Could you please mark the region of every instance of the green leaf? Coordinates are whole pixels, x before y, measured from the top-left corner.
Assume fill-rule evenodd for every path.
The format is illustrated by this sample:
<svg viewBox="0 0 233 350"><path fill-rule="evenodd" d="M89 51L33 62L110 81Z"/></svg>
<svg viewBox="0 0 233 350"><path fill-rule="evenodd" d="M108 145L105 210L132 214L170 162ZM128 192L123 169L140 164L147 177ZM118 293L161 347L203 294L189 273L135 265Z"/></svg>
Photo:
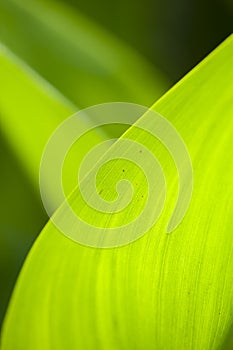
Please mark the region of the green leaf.
<svg viewBox="0 0 233 350"><path fill-rule="evenodd" d="M62 121L73 113L77 108L73 105L37 74L7 49L4 45L0 45L0 69L1 83L0 106L0 126L2 131L25 167L38 183L38 174L41 155L48 138L55 129Z"/></svg>
<svg viewBox="0 0 233 350"><path fill-rule="evenodd" d="M47 219L39 195L39 182L38 178L40 161L43 149L50 135L59 124L78 109L73 104L11 52L8 48L0 44L0 156L1 170L0 174L1 192L1 203L0 208L1 212L0 235L0 277L1 281L0 300L0 319L2 318L10 293L23 260L33 240L43 227ZM82 144L82 151L87 151L91 144L105 137L103 133L94 132ZM72 184L69 177L66 181Z"/></svg>
<svg viewBox="0 0 233 350"><path fill-rule="evenodd" d="M168 85L165 78L138 54L94 24L83 16L61 2L54 1L2 0L0 4L0 39L62 92L66 96L80 107L84 107L98 103L114 101L127 101L149 105L165 91Z"/></svg>
<svg viewBox="0 0 233 350"><path fill-rule="evenodd" d="M110 249L94 249L74 243L59 232L50 221L31 250L17 283L4 325L2 343L2 350L29 349L183 349L217 349L222 347L232 324L233 293L232 218L232 181L233 170L232 157L233 105L232 100L233 78L232 64L233 52L233 41L231 37L155 104L152 108L171 121L186 142L193 163L194 173L194 191L190 208L184 220L174 232L169 235L165 233L167 222L174 204L177 182L171 162L160 144L134 126L123 136L142 143L161 160L168 184L168 191L165 209L157 224L141 239L125 247ZM114 162L114 174L109 164L102 169L102 176L105 196L111 200L115 195L113 188L122 175L122 166L127 167L126 177L133 180L136 173L138 187L135 191L135 196L147 192L141 171L135 173L135 168L125 160L119 159ZM75 210L90 221L91 209L80 200L79 188L70 196ZM100 217L99 224L121 225L123 219L112 214L107 219ZM150 124L150 120L146 114L137 124L142 122ZM61 220L65 213L62 206L57 213ZM109 151L109 155L118 147L119 141ZM91 219L98 222L98 211ZM134 210L128 212L128 218L132 219ZM137 206L141 208L143 204L141 200ZM127 150L123 150L123 155L127 155ZM149 214L153 214L153 205Z"/></svg>
<svg viewBox="0 0 233 350"><path fill-rule="evenodd" d="M31 185L20 164L6 141L4 136L0 132L0 159L1 169L0 173L1 193L0 212L1 210L0 231L0 278L1 282L0 293L0 323L5 313L10 296L11 291L12 291L18 274L26 255L30 248L32 243L47 221L47 217L44 212L42 205L35 193L35 189Z"/></svg>
<svg viewBox="0 0 233 350"><path fill-rule="evenodd" d="M52 86L7 49L4 45L0 45L0 69L1 83L0 106L0 127L2 132L18 157L23 167L27 172L34 186L38 191L38 180L39 168L42 152L49 138L58 125L77 110L77 107L73 104L61 94ZM95 132L81 145L83 152L87 151L94 137L94 142L102 140L106 137L102 132L97 133Z"/></svg>

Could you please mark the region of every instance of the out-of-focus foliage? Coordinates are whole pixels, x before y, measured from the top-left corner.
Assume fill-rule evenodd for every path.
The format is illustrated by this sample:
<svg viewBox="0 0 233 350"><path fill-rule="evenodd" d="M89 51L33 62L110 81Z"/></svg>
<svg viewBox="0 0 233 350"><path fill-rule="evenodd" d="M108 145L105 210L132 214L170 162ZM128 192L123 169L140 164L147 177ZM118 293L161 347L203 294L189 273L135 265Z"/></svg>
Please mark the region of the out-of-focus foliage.
<svg viewBox="0 0 233 350"><path fill-rule="evenodd" d="M67 2L78 8L99 22L135 47L142 53L152 62L162 69L172 81L176 81L193 67L230 34L233 32L233 4L232 0L175 0L133 0L110 2L107 0L100 0L97 2L82 0L67 0Z"/></svg>
<svg viewBox="0 0 233 350"><path fill-rule="evenodd" d="M0 45L0 127L1 131L0 140L1 145L0 154L1 170L0 174L1 200L0 208L1 212L0 219L0 296L0 319L2 319L11 290L24 257L34 239L45 223L47 218L44 212L39 196L38 185L38 175L40 156L44 145L50 134L58 124L75 110L74 106L21 61L16 58L6 47ZM30 153L25 158L25 151Z"/></svg>
<svg viewBox="0 0 233 350"><path fill-rule="evenodd" d="M29 180L17 159L5 140L5 137L1 132L0 137L0 162L1 166L0 175L0 184L1 200L0 209L1 213L0 218L0 321L1 321L7 305L9 297L25 255L29 248L32 242L36 237L40 230L44 225L47 219L37 195L35 193L35 189L30 185Z"/></svg>
<svg viewBox="0 0 233 350"><path fill-rule="evenodd" d="M151 65L147 62L134 51L126 46L78 13L66 6L65 2L30 0L7 0L0 2L0 39L5 43L15 52L32 66L71 100L80 107L84 107L98 103L114 101L127 101L150 105L166 90L167 84L163 76Z"/></svg>

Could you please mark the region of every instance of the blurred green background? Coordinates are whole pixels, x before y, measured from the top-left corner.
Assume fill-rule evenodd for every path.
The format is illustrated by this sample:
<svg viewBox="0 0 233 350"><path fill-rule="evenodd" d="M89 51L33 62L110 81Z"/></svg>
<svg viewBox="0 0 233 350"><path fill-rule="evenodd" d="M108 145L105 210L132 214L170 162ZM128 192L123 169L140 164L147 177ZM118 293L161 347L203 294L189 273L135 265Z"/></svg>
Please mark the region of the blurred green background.
<svg viewBox="0 0 233 350"><path fill-rule="evenodd" d="M155 0L135 1L131 0L112 2L101 0L97 2L80 0L68 0L66 2L79 9L95 20L109 30L130 44L166 74L172 83L178 80L229 35L233 29L233 2L230 0L208 0L204 1L200 0Z"/></svg>
<svg viewBox="0 0 233 350"><path fill-rule="evenodd" d="M105 0L93 1L88 0L44 1L34 1L0 0L0 40L61 92L72 102L74 109L98 103L115 100L151 104L233 31L233 6L230 0L209 1L191 0L187 1L157 0L134 1L130 0L111 2ZM2 131L2 122L0 133L1 190L0 233L0 323L3 318L14 284L27 252L47 220L39 195L38 184L33 185L29 175L17 156L14 148L8 140L7 133ZM0 116L4 122L8 118L3 101L0 105ZM0 68L0 95L5 90ZM15 103L13 93L11 103ZM35 123L32 117L31 123Z"/></svg>

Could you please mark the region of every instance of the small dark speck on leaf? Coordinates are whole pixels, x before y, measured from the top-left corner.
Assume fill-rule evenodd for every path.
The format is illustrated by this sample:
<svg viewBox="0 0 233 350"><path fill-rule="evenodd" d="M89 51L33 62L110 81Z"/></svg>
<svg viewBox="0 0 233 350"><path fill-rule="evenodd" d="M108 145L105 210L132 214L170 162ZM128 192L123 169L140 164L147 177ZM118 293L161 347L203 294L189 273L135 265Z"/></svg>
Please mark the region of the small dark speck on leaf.
<svg viewBox="0 0 233 350"><path fill-rule="evenodd" d="M139 153L142 153L142 150L139 150Z"/></svg>
<svg viewBox="0 0 233 350"><path fill-rule="evenodd" d="M124 172L125 172L125 169L121 170Z"/></svg>
<svg viewBox="0 0 233 350"><path fill-rule="evenodd" d="M99 192L99 196L103 191L103 190L102 188Z"/></svg>

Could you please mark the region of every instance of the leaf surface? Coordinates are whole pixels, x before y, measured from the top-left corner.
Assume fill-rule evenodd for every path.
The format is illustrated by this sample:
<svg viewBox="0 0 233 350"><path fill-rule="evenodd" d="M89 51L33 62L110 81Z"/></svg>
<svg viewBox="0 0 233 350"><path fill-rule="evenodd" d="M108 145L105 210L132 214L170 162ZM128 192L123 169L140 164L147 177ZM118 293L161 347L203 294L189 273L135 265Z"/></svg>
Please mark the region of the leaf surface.
<svg viewBox="0 0 233 350"><path fill-rule="evenodd" d="M231 328L233 304L233 267L232 178L233 172L232 157L233 101L232 97L233 81L232 61L233 57L233 41L232 36L156 103L152 108L171 121L186 142L194 168L194 190L191 205L185 219L173 233L165 234L166 225L174 204L177 191L177 182L174 169L162 146L147 134L140 132L136 126L131 127L123 137L138 141L149 148L162 163L168 184L168 191L165 209L156 225L144 236L135 242L120 248L108 249L96 249L80 245L70 240L60 233L50 221L41 234L30 253L17 283L4 325L2 343L2 350L29 349L175 349L218 349L223 345ZM116 194L113 188L122 175L122 166L126 171L126 177L139 185L135 191L138 201L131 210L127 208L127 217L113 214L107 217L94 213L82 200L78 188L74 191L70 199L78 213L93 223L114 226L134 217L135 211L143 208L144 202L142 195L148 193L142 172L135 172L134 165L123 160L115 160L114 168L107 165L103 168L101 180L96 181L103 186L103 196L111 200ZM61 220L65 213L62 206L57 213ZM119 141L108 151L110 155L118 147ZM151 121L145 115L137 124ZM122 155L126 155L128 150L122 149ZM154 215L152 206L149 215Z"/></svg>

